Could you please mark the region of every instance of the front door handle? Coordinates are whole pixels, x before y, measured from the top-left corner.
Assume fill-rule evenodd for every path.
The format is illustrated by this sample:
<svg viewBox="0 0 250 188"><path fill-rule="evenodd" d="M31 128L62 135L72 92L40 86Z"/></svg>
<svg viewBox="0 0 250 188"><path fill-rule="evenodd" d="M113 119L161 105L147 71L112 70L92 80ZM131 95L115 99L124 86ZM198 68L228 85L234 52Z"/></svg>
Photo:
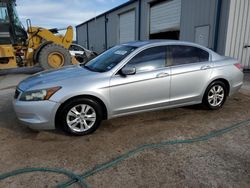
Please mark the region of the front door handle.
<svg viewBox="0 0 250 188"><path fill-rule="evenodd" d="M244 48L250 48L250 45L245 45Z"/></svg>
<svg viewBox="0 0 250 188"><path fill-rule="evenodd" d="M206 70L211 68L211 66L207 65L205 65L201 67L201 70Z"/></svg>
<svg viewBox="0 0 250 188"><path fill-rule="evenodd" d="M159 73L159 75L158 73L156 77L159 78L166 77L170 75L167 73Z"/></svg>

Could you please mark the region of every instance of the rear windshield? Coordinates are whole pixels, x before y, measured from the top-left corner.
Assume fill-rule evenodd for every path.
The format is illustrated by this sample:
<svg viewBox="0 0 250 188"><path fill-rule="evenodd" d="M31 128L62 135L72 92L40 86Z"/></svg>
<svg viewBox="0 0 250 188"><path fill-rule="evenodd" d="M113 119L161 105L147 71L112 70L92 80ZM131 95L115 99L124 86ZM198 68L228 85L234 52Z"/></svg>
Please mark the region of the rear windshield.
<svg viewBox="0 0 250 188"><path fill-rule="evenodd" d="M113 68L120 62L137 48L137 47L132 46L118 45L108 50L95 58L84 65L85 68L91 71L98 72L105 72L110 70Z"/></svg>

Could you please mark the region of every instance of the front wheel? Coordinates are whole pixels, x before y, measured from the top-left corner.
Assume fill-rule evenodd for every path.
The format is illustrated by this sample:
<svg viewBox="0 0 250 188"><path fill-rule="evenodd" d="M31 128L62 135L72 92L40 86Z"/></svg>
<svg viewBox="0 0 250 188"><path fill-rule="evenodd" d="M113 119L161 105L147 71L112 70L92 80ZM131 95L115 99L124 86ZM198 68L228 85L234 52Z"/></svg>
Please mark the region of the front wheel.
<svg viewBox="0 0 250 188"><path fill-rule="evenodd" d="M59 121L65 131L71 134L76 135L84 135L92 133L98 128L102 120L102 111L100 106L98 103L91 99L74 99L66 104L63 108L60 117L59 115L60 120Z"/></svg>
<svg viewBox="0 0 250 188"><path fill-rule="evenodd" d="M226 100L227 96L227 91L226 86L223 82L219 81L214 81L216 82L211 83L206 90L206 91L203 98L203 104L208 107L208 108L212 110L216 110L222 107Z"/></svg>

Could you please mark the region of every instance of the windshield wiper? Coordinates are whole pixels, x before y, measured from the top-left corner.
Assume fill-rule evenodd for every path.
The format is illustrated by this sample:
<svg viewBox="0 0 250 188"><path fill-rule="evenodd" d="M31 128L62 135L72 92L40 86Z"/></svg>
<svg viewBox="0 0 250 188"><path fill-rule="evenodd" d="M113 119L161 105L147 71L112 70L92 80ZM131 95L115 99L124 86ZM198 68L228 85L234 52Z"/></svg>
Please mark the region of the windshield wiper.
<svg viewBox="0 0 250 188"><path fill-rule="evenodd" d="M93 70L89 67L85 65L83 65L84 68L91 71L95 71Z"/></svg>
<svg viewBox="0 0 250 188"><path fill-rule="evenodd" d="M90 71L95 72L102 72L95 69L93 69L85 65L83 65L84 68Z"/></svg>

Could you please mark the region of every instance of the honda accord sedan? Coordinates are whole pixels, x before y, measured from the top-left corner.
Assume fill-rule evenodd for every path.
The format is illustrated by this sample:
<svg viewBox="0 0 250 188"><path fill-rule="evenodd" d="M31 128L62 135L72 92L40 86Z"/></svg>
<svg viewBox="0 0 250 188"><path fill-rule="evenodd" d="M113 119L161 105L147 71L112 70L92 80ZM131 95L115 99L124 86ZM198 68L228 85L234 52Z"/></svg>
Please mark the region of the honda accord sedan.
<svg viewBox="0 0 250 188"><path fill-rule="evenodd" d="M34 129L44 130L60 128L71 134L78 135L84 135L94 132L99 126L103 120L136 113L162 109L179 107L203 103L209 110L216 110L222 107L227 97L237 92L243 84L243 74L241 64L233 58L221 56L207 48L192 43L177 41L139 41L118 45L108 50L84 65L75 65L59 69L42 72L34 75L21 82L17 87L13 103L18 119L23 123Z"/></svg>

